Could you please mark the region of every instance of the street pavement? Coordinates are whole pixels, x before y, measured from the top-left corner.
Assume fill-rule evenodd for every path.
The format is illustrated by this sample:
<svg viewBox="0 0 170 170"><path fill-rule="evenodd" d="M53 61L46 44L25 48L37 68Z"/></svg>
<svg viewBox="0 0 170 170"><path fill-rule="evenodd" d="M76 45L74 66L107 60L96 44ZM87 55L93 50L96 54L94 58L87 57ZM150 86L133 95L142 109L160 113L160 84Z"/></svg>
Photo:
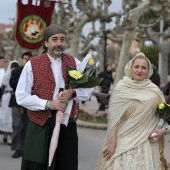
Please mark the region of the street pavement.
<svg viewBox="0 0 170 170"><path fill-rule="evenodd" d="M3 143L3 135L0 135L0 170L20 170L21 158L14 159L12 158L11 157L14 152L12 150L11 152L11 147L8 145Z"/></svg>

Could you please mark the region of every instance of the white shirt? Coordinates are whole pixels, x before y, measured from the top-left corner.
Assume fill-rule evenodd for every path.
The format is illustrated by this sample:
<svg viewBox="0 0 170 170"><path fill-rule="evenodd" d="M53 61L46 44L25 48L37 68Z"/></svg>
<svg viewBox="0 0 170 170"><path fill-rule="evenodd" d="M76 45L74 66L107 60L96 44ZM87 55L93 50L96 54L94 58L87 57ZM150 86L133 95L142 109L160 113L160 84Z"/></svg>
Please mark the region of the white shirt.
<svg viewBox="0 0 170 170"><path fill-rule="evenodd" d="M27 108L28 109L35 111L41 110L45 110L45 107L47 100L40 98L36 95L31 95L32 88L34 83L34 79L32 69L31 63L29 60L24 67L20 76L20 78L18 82L15 94L16 96L16 100L18 104ZM65 83L62 74L61 63L62 65L61 58L54 59L48 55L49 58L51 62L51 66L55 80L55 84L56 84L53 95L53 100L57 100L57 95L59 91L59 88L65 88ZM79 88L75 89L76 93L76 97L75 100L84 101L88 100L90 97L94 89L95 88ZM81 62L75 58L76 64L76 68L78 69Z"/></svg>
<svg viewBox="0 0 170 170"><path fill-rule="evenodd" d="M2 85L3 78L5 74L5 69L4 68L0 68L0 88Z"/></svg>

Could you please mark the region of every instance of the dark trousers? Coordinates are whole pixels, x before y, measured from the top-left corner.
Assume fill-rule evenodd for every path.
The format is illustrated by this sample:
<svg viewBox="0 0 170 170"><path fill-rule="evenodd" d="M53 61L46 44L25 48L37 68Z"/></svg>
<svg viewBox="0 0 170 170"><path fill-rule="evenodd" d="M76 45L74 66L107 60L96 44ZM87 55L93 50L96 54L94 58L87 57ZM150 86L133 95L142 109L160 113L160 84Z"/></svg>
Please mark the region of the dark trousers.
<svg viewBox="0 0 170 170"><path fill-rule="evenodd" d="M24 114L21 114L21 112L20 107L12 107L12 113L13 127L12 140L11 149L14 150L19 150L23 153L24 148L25 136L27 128L29 118L28 117L26 108L24 111Z"/></svg>
<svg viewBox="0 0 170 170"><path fill-rule="evenodd" d="M68 127L61 127L60 135L59 140L58 146L56 151L54 157L51 167L50 166L49 170L78 170L78 142L77 131L77 127L75 122L73 122L68 124Z"/></svg>
<svg viewBox="0 0 170 170"><path fill-rule="evenodd" d="M24 148L26 133L27 129L29 120L29 118L27 114L27 109L24 108L24 113L22 115L23 129L22 127L21 136L22 140L21 147L21 152L23 156L24 153Z"/></svg>
<svg viewBox="0 0 170 170"><path fill-rule="evenodd" d="M59 136L58 145L52 162L51 167L48 167L48 161L47 159L45 163L43 163L30 160L25 160L23 157L21 168L21 170L77 170L78 168L78 141L77 130L77 126L75 121L68 123L68 126L66 127L63 125L60 126L60 132ZM52 134L53 129L51 130L50 130L49 134ZM50 137L51 139L51 135L49 135ZM38 141L36 142L40 142L42 141ZM53 120L55 120L54 117ZM49 143L48 146L50 143L49 141ZM48 159L48 154L47 157Z"/></svg>

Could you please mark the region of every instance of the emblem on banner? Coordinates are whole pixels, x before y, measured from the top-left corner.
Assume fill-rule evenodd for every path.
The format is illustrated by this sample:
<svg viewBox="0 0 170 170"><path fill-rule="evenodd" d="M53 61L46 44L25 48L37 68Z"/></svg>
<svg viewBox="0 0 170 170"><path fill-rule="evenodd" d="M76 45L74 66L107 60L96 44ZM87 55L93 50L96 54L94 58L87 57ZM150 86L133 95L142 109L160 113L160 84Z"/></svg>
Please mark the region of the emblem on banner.
<svg viewBox="0 0 170 170"><path fill-rule="evenodd" d="M55 1L51 1L50 4L50 6L46 7L45 4L45 0L41 0L39 4L34 5L33 2L33 0L28 0L28 4L23 4L22 1L24 0L18 0L17 7L18 7L17 11L18 17L17 16L16 31L16 38L18 42L18 44L24 48L31 49L37 49L42 46L44 39L44 31L46 28L46 27L50 25L51 19L55 4Z"/></svg>
<svg viewBox="0 0 170 170"><path fill-rule="evenodd" d="M26 42L31 43L37 43L43 40L43 34L46 27L46 23L45 22L40 16L36 15L30 15L26 17L21 21L20 28L20 32L22 37Z"/></svg>

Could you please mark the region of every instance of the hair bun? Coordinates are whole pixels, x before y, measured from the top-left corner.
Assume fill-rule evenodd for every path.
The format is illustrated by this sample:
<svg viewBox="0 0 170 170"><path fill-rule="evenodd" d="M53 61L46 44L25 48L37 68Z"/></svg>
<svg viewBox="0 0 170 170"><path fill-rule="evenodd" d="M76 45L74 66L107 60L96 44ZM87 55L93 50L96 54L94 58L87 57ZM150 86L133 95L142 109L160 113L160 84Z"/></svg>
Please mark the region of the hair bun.
<svg viewBox="0 0 170 170"><path fill-rule="evenodd" d="M141 55L145 57L146 57L144 53L142 52L138 52L135 56L135 57Z"/></svg>

